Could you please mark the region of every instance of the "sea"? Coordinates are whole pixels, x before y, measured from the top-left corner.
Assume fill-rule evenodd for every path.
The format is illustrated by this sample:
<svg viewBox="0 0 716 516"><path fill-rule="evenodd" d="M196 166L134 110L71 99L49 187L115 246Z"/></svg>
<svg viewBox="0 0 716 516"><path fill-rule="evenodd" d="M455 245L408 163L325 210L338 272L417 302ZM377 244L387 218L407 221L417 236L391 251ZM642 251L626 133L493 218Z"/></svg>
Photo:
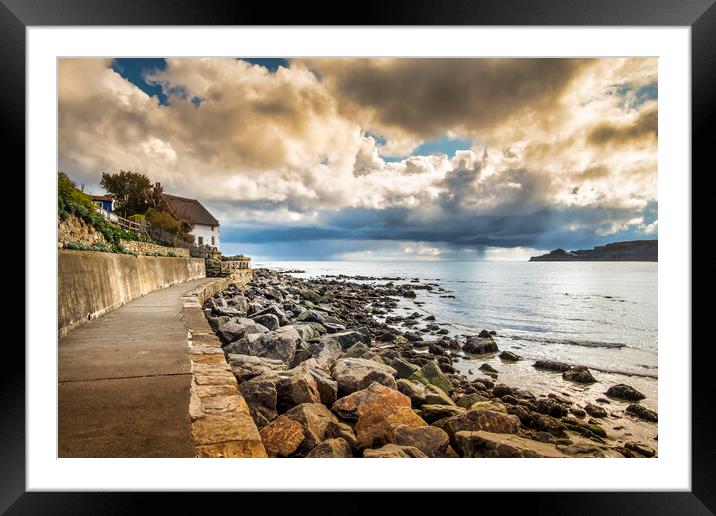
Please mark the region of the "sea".
<svg viewBox="0 0 716 516"><path fill-rule="evenodd" d="M425 315L434 315L437 323L448 329L453 336L475 334L484 329L495 331L499 349L515 352L524 359L515 363L502 362L496 355L458 360L454 365L458 371L473 379L486 376L479 368L486 361L498 371L496 382L529 389L536 393L575 396L588 403L603 397L607 386L625 382L648 396L642 403L653 410L657 409L658 358L657 283L658 264L653 262L603 262L393 261L267 261L254 263L253 267L283 271L300 278L314 278L339 275L381 277L401 277L406 283L416 279L423 283L437 284L449 292L416 290L417 299L401 299L397 314L407 315L417 311ZM536 359L550 359L589 367L598 383L588 386L563 381L560 374L536 370L532 365Z"/></svg>

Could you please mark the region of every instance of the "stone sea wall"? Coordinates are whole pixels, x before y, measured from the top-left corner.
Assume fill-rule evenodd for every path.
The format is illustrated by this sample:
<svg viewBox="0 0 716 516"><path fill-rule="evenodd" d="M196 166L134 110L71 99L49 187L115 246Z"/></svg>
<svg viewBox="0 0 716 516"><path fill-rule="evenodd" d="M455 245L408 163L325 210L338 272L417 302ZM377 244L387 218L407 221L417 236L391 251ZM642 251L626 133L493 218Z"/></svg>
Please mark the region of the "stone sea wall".
<svg viewBox="0 0 716 516"><path fill-rule="evenodd" d="M131 300L158 289L206 276L204 259L190 258L156 257L86 251L65 250L59 249L58 254L58 333L63 335L97 317L121 306Z"/></svg>
<svg viewBox="0 0 716 516"><path fill-rule="evenodd" d="M242 270L229 277L217 279L190 292L184 298L182 319L187 329L187 342L192 374L189 414L192 422L192 433L197 457L267 457L257 426L252 419L247 403L239 391L236 379L227 363L219 340L210 327L203 313L202 302L233 284L240 287L249 282L252 276L252 270Z"/></svg>
<svg viewBox="0 0 716 516"><path fill-rule="evenodd" d="M167 247L152 243L135 241L121 240L121 245L128 251L141 255L145 255L166 254L170 253L175 255L178 257L182 257L189 258L190 256L189 249L177 247Z"/></svg>

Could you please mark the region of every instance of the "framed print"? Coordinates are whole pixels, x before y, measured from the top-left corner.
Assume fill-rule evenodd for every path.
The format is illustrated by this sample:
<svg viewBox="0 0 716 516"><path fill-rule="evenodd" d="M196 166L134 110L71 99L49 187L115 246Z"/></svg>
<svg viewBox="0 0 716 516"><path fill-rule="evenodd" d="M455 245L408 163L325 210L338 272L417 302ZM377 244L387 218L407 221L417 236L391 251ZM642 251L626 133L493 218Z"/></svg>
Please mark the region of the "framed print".
<svg viewBox="0 0 716 516"><path fill-rule="evenodd" d="M26 100L2 103L9 145L26 168L26 343L6 386L1 507L11 512L127 512L143 503L137 496L107 491L435 491L525 492L513 500L524 507L612 513L632 505L638 512L708 514L716 507L705 350L691 339L691 170L703 155L711 116L716 12L711 2L594 4L514 2L370 7L345 25L325 14L301 26L292 16L217 2L207 8L166 2L114 5L107 9L82 1L24 3L2 0L4 98ZM179 497L183 510L195 501Z"/></svg>

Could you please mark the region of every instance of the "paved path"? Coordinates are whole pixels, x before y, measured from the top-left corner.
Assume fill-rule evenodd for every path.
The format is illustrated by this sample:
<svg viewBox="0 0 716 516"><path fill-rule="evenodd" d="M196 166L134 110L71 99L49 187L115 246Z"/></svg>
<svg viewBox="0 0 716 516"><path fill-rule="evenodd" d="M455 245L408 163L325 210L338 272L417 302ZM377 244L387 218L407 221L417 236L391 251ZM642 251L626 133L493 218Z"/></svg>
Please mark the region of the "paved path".
<svg viewBox="0 0 716 516"><path fill-rule="evenodd" d="M153 292L103 316L59 339L59 457L194 457L194 445L191 438L188 411L191 376L190 361L187 355L187 331L180 318L183 295L199 285L209 282L215 278L203 278Z"/></svg>

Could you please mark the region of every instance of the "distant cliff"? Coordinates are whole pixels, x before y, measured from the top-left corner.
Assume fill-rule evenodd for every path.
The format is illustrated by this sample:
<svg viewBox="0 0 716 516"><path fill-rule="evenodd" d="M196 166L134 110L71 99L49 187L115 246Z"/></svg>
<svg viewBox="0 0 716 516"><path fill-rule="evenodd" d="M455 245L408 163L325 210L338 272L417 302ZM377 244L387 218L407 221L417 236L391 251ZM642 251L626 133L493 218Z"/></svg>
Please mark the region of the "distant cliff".
<svg viewBox="0 0 716 516"><path fill-rule="evenodd" d="M658 240L640 240L636 241L615 242L602 246L598 246L590 250L584 250L566 251L563 249L556 249L547 254L541 256L531 257L529 261L658 261Z"/></svg>

